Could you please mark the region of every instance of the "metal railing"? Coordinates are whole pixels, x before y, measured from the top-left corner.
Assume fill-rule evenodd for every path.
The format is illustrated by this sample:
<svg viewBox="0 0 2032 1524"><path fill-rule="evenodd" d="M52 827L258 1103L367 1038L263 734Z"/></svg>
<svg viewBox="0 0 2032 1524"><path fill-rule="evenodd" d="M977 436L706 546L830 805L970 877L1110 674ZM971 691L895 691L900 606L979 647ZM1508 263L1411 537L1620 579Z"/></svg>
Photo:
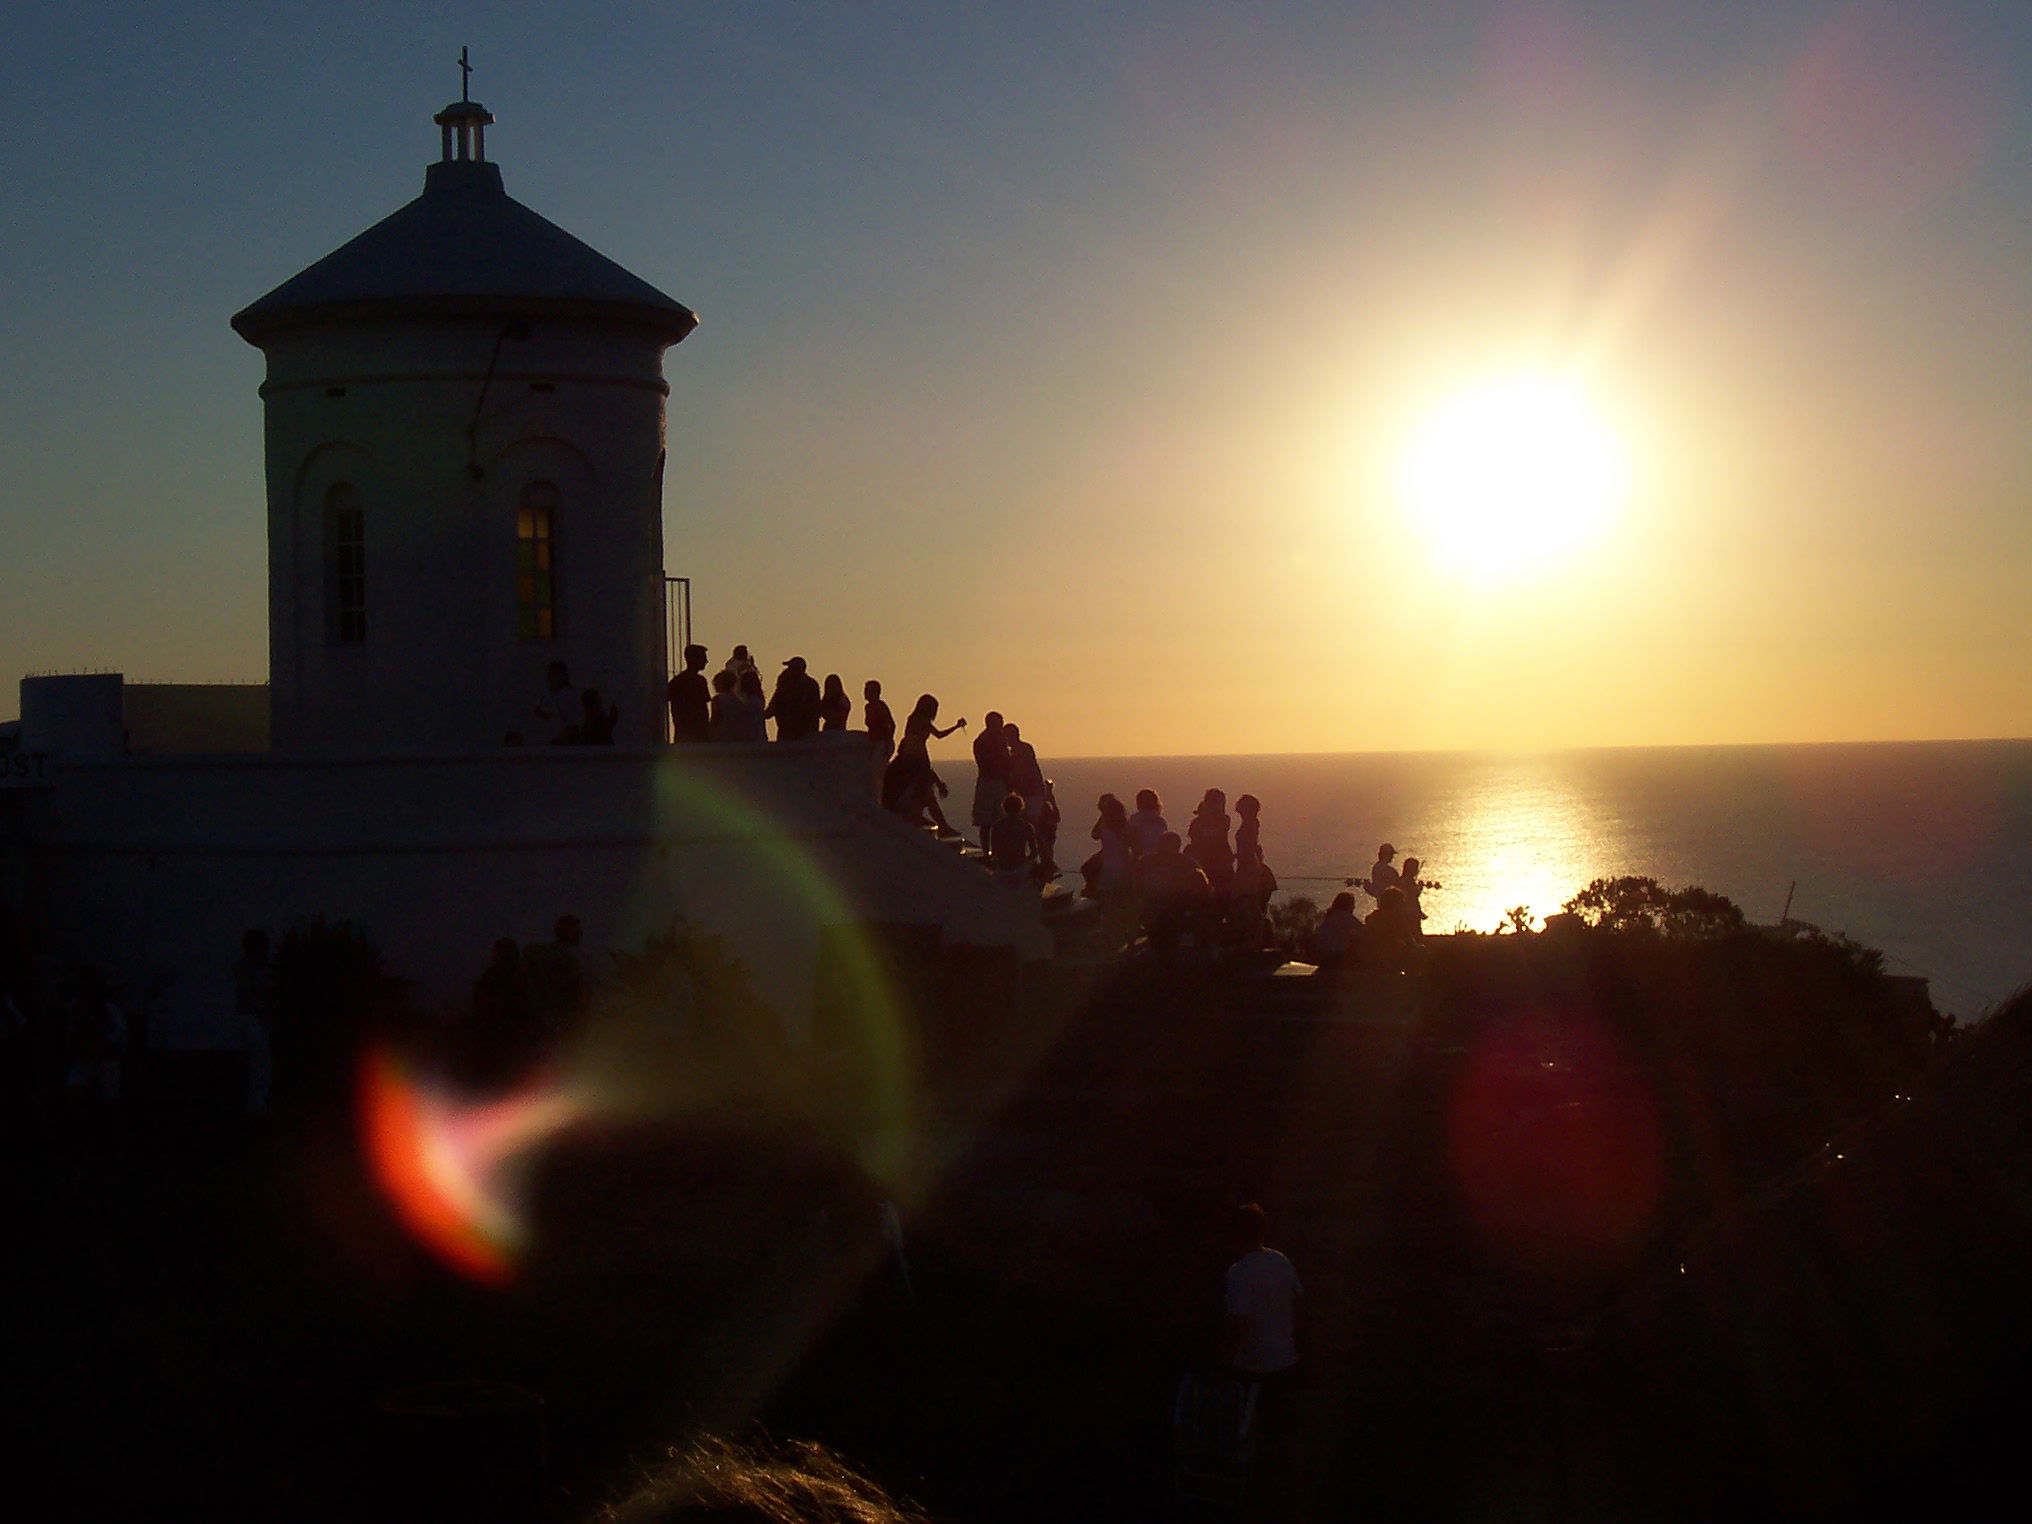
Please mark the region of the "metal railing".
<svg viewBox="0 0 2032 1524"><path fill-rule="evenodd" d="M664 579L666 608L666 680L682 669L682 652L692 641L691 578L665 575Z"/></svg>

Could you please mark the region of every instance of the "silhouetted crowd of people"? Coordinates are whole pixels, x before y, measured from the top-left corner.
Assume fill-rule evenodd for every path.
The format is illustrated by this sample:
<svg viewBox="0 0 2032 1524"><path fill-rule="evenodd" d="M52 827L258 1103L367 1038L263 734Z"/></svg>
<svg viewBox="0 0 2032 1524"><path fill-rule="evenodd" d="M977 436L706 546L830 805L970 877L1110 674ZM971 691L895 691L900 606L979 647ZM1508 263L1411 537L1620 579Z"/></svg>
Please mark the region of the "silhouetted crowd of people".
<svg viewBox="0 0 2032 1524"><path fill-rule="evenodd" d="M1356 895L1351 889L1337 894L1312 935L1312 959L1323 972L1335 972L1364 967L1397 972L1417 962L1423 937L1422 892L1439 885L1420 878L1422 865L1418 857L1405 857L1399 866L1394 845L1382 843L1367 878L1352 885L1375 901L1367 916L1359 916Z"/></svg>
<svg viewBox="0 0 2032 1524"><path fill-rule="evenodd" d="M1081 867L1084 897L1099 902L1111 931L1127 942L1139 928L1155 951L1168 958L1180 944L1248 951L1265 947L1277 877L1263 855L1260 799L1249 793L1236 798L1232 817L1223 790L1207 789L1180 833L1171 829L1156 791L1142 789L1131 812L1114 793L1101 795L1091 837L1097 848ZM708 648L693 644L667 687L672 737L677 743L771 740L793 742L850 726L853 705L838 673L814 680L803 657L788 658L768 694L748 646L738 644L724 666L707 680ZM990 710L972 744L976 776L967 819L990 872L1013 883L1046 882L1060 875L1056 844L1063 817L1052 782L1019 725ZM1384 842L1366 880L1348 882L1374 903L1362 916L1354 892L1338 893L1313 934L1310 953L1323 972L1359 967L1404 968L1416 960L1423 934L1421 863L1414 856L1397 865L1395 847ZM945 811L951 790L932 764L929 744L968 728L965 717L941 728L937 697L920 695L899 732L879 681L864 684L863 727L868 739L872 777L884 809L946 838L961 837Z"/></svg>
<svg viewBox="0 0 2032 1524"><path fill-rule="evenodd" d="M1208 788L1195 808L1182 835L1170 827L1159 794L1147 788L1136 793L1133 813L1111 792L1097 801L1098 817L1089 834L1098 847L1081 867L1085 896L1099 902L1112 935L1123 940L1139 925L1153 950L1168 958L1184 940L1197 946L1256 951L1265 946L1268 905L1278 883L1261 847L1261 803L1253 794L1240 795L1231 818L1225 792Z"/></svg>

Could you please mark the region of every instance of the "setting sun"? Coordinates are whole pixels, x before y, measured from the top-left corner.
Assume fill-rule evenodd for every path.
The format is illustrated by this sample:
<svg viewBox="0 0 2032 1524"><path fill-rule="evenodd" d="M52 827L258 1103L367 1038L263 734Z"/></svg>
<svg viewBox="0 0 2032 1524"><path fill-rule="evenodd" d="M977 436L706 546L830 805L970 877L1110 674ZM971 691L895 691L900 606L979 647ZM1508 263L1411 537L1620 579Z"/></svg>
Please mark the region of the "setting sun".
<svg viewBox="0 0 2032 1524"><path fill-rule="evenodd" d="M1445 567L1478 580L1500 580L1557 565L1596 535L1619 505L1626 486L1626 460L1619 440L1577 388L1552 376L1527 374L1489 380L1449 397L1427 414L1411 434L1402 461L1401 485L1404 503Z"/></svg>

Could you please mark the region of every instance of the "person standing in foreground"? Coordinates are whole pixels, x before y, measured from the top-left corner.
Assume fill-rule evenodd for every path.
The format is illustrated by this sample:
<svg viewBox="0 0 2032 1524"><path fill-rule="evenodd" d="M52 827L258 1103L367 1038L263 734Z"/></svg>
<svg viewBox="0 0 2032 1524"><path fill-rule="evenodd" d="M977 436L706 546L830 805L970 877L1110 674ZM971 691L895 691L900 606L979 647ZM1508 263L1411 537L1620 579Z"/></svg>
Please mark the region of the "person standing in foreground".
<svg viewBox="0 0 2032 1524"><path fill-rule="evenodd" d="M665 690L672 726L672 740L676 743L708 742L712 737L711 692L704 671L708 655L706 646L694 644L686 646L684 653L684 670L671 677Z"/></svg>
<svg viewBox="0 0 2032 1524"><path fill-rule="evenodd" d="M1272 1490L1296 1494L1296 1389L1300 1366L1300 1314L1303 1287L1287 1256L1265 1246L1266 1215L1259 1205L1252 1203L1235 1208L1232 1239L1238 1256L1226 1272L1224 1361L1240 1380L1258 1386L1257 1420L1276 1470L1268 1479Z"/></svg>

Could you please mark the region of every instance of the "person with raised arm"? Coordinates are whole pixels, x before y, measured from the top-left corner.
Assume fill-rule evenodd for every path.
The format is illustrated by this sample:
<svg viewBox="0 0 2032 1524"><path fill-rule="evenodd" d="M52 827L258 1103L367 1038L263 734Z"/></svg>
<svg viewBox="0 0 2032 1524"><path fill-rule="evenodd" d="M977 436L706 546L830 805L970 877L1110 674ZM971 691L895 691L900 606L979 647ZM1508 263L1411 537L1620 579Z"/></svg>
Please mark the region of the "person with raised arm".
<svg viewBox="0 0 2032 1524"><path fill-rule="evenodd" d="M938 801L950 792L931 766L927 747L932 739L943 739L968 726L964 717L942 730L935 725L940 705L935 695L923 694L907 719L895 758L885 773L883 792L884 806L917 824L924 824L927 813L940 836L957 835L946 819Z"/></svg>

